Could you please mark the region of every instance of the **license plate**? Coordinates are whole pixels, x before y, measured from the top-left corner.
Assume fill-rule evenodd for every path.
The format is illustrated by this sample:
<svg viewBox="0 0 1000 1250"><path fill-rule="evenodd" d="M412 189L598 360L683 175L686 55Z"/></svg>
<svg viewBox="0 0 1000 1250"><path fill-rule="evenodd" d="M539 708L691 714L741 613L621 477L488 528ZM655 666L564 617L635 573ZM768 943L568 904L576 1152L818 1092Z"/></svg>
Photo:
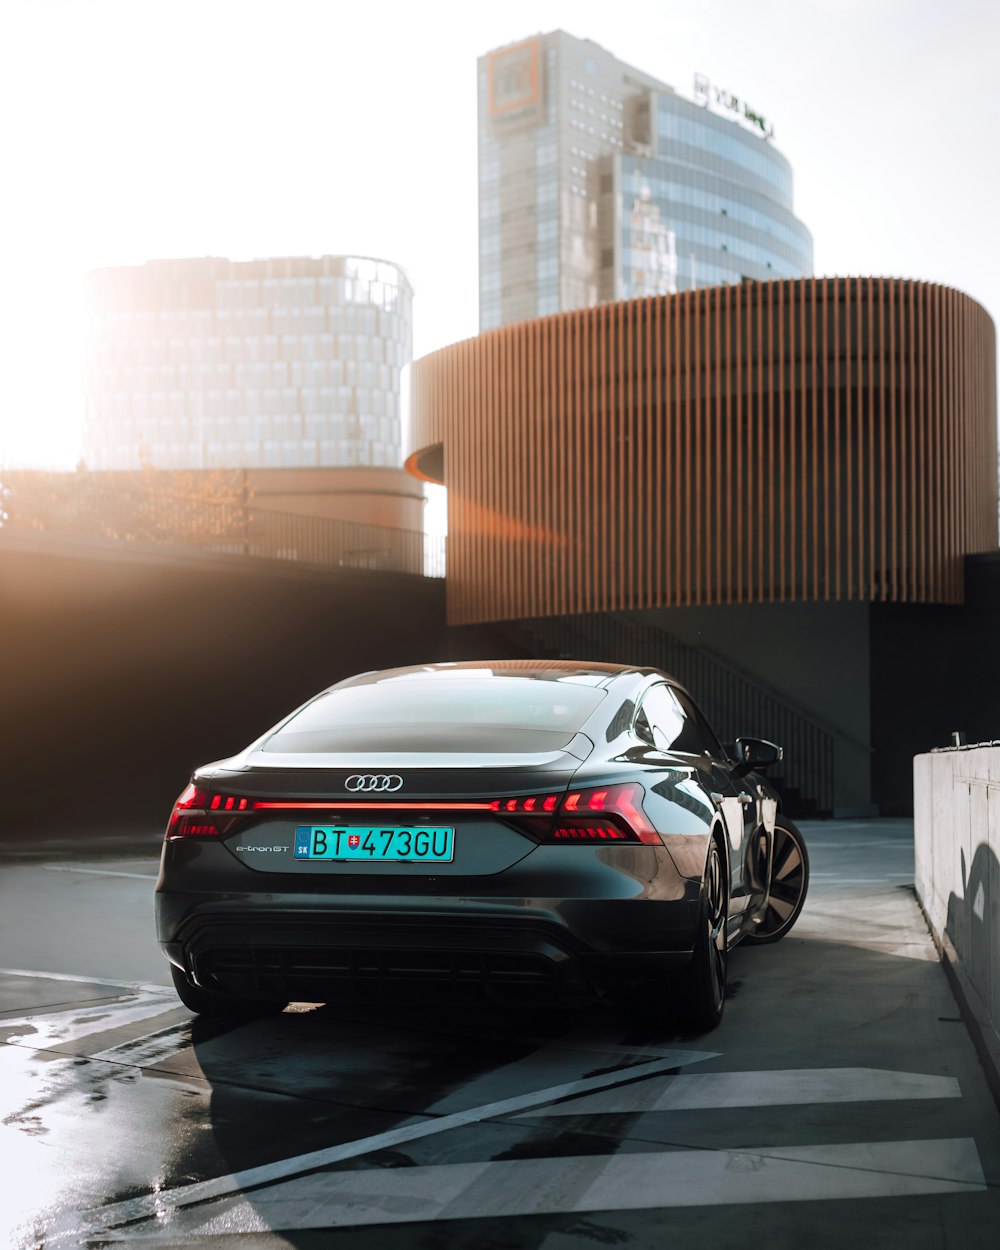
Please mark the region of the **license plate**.
<svg viewBox="0 0 1000 1250"><path fill-rule="evenodd" d="M296 828L294 857L300 860L444 862L454 860L454 827L410 827L301 826Z"/></svg>

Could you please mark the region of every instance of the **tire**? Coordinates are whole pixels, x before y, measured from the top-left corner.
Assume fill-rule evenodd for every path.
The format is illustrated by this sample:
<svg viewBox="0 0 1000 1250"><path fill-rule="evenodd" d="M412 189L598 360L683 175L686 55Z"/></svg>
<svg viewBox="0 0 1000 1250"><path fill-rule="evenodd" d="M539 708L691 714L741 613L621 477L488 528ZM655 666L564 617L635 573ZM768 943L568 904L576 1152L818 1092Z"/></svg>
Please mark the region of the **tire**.
<svg viewBox="0 0 1000 1250"><path fill-rule="evenodd" d="M684 1015L687 1024L700 1032L715 1028L721 1020L724 1011L728 957L728 926L729 882L723 854L714 837L709 848L704 877L698 926L692 960L683 977Z"/></svg>
<svg viewBox="0 0 1000 1250"><path fill-rule="evenodd" d="M237 1018L248 1019L279 1013L287 1006L286 1002L269 999L243 999L219 993L193 985L181 970L171 963L170 970L174 988L183 1005L196 1014L208 1017Z"/></svg>
<svg viewBox="0 0 1000 1250"><path fill-rule="evenodd" d="M808 892L809 874L809 858L803 835L790 820L780 816L775 826L769 899L760 923L749 930L743 940L749 945L765 945L781 940L792 928L800 914Z"/></svg>

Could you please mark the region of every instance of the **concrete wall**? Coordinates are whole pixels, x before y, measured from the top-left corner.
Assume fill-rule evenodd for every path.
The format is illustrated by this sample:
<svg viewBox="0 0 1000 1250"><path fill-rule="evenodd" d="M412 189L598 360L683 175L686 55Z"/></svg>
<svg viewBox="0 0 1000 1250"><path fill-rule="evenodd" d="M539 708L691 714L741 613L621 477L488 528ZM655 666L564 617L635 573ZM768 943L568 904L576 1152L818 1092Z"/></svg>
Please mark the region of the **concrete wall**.
<svg viewBox="0 0 1000 1250"><path fill-rule="evenodd" d="M1000 745L938 752L916 756L914 763L916 889L935 937L953 968L972 1014L976 1017L995 1068L1000 1066Z"/></svg>
<svg viewBox="0 0 1000 1250"><path fill-rule="evenodd" d="M95 541L66 542L0 533L0 838L29 839L36 829L72 837L82 832L157 831L194 766L237 751L315 691L360 670L453 658L444 624L444 583L412 575L306 569L290 563Z"/></svg>

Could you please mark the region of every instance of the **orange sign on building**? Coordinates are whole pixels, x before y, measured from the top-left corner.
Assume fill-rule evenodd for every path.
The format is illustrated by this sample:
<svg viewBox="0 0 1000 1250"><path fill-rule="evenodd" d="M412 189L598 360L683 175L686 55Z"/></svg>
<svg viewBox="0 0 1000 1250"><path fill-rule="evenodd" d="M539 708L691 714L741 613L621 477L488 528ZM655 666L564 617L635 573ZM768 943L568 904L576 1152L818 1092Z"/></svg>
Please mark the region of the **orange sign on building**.
<svg viewBox="0 0 1000 1250"><path fill-rule="evenodd" d="M490 53L488 60L488 84L489 114L494 117L509 113L536 104L539 100L539 48L537 39L531 39Z"/></svg>

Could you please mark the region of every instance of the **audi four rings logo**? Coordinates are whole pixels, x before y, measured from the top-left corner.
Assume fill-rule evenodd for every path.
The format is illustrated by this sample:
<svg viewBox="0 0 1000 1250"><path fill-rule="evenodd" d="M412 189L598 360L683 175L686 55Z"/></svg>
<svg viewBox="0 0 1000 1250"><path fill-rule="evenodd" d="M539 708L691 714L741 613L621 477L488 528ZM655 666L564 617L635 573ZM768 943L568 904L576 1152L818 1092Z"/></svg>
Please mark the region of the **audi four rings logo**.
<svg viewBox="0 0 1000 1250"><path fill-rule="evenodd" d="M353 792L391 792L399 790L404 782L399 775L369 774L357 774L347 777L345 784L346 789Z"/></svg>

